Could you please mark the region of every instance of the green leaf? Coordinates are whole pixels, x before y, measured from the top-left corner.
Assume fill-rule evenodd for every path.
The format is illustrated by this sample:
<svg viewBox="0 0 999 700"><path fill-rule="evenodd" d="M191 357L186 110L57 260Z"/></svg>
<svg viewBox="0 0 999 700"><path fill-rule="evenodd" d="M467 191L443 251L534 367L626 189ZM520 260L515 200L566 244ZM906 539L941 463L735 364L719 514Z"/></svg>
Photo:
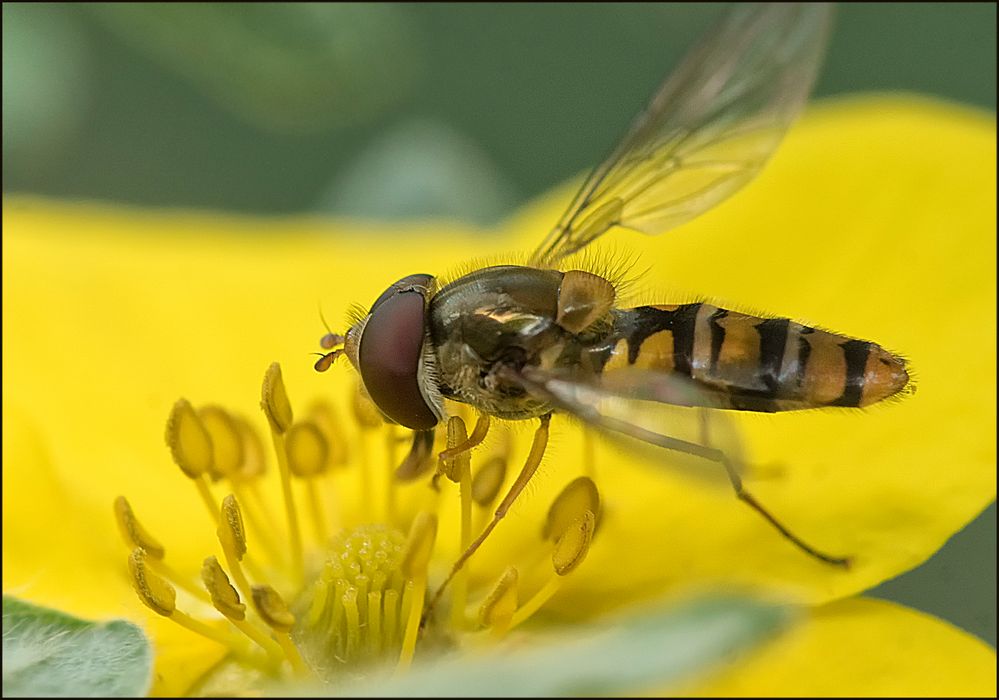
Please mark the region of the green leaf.
<svg viewBox="0 0 999 700"><path fill-rule="evenodd" d="M743 599L712 599L690 603L681 607L644 609L628 617L612 619L599 626L575 628L544 643L541 639L501 652L472 656L465 651L437 662L416 666L411 673L383 682L349 687L348 694L371 696L547 696L619 694L657 688L682 679L722 661L736 652L758 642L791 620L790 610Z"/></svg>
<svg viewBox="0 0 999 700"><path fill-rule="evenodd" d="M4 696L61 696L65 697L126 696L142 696L147 692L151 678L152 652L144 633L134 624L122 620L100 623L85 621L55 610L41 607L4 595L2 605L2 647L3 657L2 692Z"/></svg>

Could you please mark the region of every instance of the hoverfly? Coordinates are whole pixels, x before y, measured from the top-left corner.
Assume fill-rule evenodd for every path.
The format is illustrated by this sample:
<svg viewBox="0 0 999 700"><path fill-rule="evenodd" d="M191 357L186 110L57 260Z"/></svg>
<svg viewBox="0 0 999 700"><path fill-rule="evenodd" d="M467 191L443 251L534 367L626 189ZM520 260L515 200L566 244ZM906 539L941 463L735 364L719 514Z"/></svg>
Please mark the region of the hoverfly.
<svg viewBox="0 0 999 700"><path fill-rule="evenodd" d="M831 8L823 4L765 4L735 6L666 80L608 158L589 175L567 211L532 254L527 265L487 266L441 286L431 274L411 274L390 285L344 336L326 335L316 369L325 370L343 353L359 373L364 389L386 418L414 431L412 448L399 473L416 475L432 452L435 428L446 416L444 399L470 404L481 416L467 442L440 454L446 459L481 442L491 417L512 420L539 419L530 457L483 532L454 564L451 577L494 529L535 472L546 447L549 420L553 413L569 413L600 430L714 462L724 467L737 495L802 551L824 562L845 567L849 559L823 553L793 534L746 491L730 456L708 443L682 440L648 428L629 418L650 401L713 410L778 412L831 406L864 407L899 393L910 383L904 360L874 343L824 331L784 318L763 318L698 303L617 308L615 285L598 274L564 267L565 260L616 227L658 235L704 213L737 191L760 171L805 103L819 67L831 21Z"/></svg>

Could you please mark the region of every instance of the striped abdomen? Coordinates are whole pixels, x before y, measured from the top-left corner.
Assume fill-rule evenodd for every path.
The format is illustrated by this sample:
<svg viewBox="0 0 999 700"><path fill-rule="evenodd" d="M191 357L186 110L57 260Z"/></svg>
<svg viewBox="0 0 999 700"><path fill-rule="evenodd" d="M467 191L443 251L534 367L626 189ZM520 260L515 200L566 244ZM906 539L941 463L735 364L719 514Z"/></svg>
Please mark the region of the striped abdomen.
<svg viewBox="0 0 999 700"><path fill-rule="evenodd" d="M745 410L770 412L829 406L865 407L895 394L905 387L909 380L904 361L875 344L819 330L785 319L767 319L738 313L702 303L668 306L647 306L615 311L614 345L603 368L604 373L626 366L675 373L693 379L699 394L703 388L704 402L695 404Z"/></svg>

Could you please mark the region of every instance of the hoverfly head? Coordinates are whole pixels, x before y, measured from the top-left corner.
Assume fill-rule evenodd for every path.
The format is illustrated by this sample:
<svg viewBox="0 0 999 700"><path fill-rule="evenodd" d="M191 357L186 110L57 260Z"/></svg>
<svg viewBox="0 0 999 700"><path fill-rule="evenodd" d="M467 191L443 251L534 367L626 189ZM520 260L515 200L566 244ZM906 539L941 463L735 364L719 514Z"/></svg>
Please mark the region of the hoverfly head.
<svg viewBox="0 0 999 700"><path fill-rule="evenodd" d="M433 351L429 344L428 315L428 302L432 294L434 277L426 274L417 274L404 277L392 285L378 297L365 317L351 326L343 340L343 352L359 373L365 389L379 410L390 420L414 430L428 430L436 424L443 413L433 369Z"/></svg>

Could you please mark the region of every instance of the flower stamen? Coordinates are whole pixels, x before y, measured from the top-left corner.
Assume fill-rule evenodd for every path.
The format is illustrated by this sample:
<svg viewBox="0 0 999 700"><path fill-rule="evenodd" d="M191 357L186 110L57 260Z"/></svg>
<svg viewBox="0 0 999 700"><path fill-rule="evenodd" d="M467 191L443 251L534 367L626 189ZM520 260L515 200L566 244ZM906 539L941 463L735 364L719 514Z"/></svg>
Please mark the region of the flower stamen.
<svg viewBox="0 0 999 700"><path fill-rule="evenodd" d="M213 481L228 479L236 495L240 498L245 515L272 563L280 563L283 559L270 535L270 531L262 523L271 521L267 514L262 521L250 503L250 480L262 472L263 463L258 435L250 426L219 406L210 405L199 408L198 413L213 445L213 465L209 472Z"/></svg>
<svg viewBox="0 0 999 700"><path fill-rule="evenodd" d="M156 540L147 531L138 521L127 499L123 496L118 496L114 502L114 510L119 529L125 542L131 547L141 547L148 556L161 561L165 555L165 548Z"/></svg>
<svg viewBox="0 0 999 700"><path fill-rule="evenodd" d="M132 584L141 601L153 611L204 637L235 650L241 648L231 636L194 618L187 615L176 608L176 592L172 585L154 572L147 566L148 560L144 551L137 546L129 556L128 563Z"/></svg>
<svg viewBox="0 0 999 700"><path fill-rule="evenodd" d="M496 499L506 477L507 459L505 455L492 455L485 462L476 472L472 482L471 496L473 501L482 508L488 508Z"/></svg>
<svg viewBox="0 0 999 700"><path fill-rule="evenodd" d="M374 505L374 489L372 481L372 468L370 456L369 433L385 424L373 403L363 394L361 385L357 383L352 394L351 408L359 429L361 481L361 502L369 509ZM374 514L369 510L365 514L370 519ZM391 441L393 433L388 429L389 440Z"/></svg>
<svg viewBox="0 0 999 700"><path fill-rule="evenodd" d="M267 675L314 673L323 682L336 682L367 664L394 657L396 673L405 672L414 661L418 645L480 643L502 636L529 617L557 592L559 582L586 557L600 504L595 485L586 477L571 482L551 506L542 532L552 557L551 580L518 609L521 563L508 567L478 608L478 622L488 629L477 632L468 599L483 594L467 567L469 559L509 510L537 470L547 447L550 415L542 416L521 470L498 504L513 446L506 430L473 473L472 448L482 442L489 429L489 417L479 416L471 436L466 428L470 409L457 406L446 430L415 431L403 437L399 427L384 423L374 407L355 386L352 395L364 468L361 524L331 537L325 503L337 500L338 493L321 492L335 463L347 461L347 448L334 435L344 435L329 403L314 404L308 418L295 422L277 362L265 373L261 405L268 420L279 466L290 542L258 566L249 553L244 510L252 499L247 522L262 536L277 535L258 488L265 465L260 439L246 420L213 404L196 410L184 399L177 402L168 421L167 439L176 463L197 484L205 505L212 503L208 477L232 489L212 512L222 556L203 559L200 586L189 586L162 562L166 548L137 521L128 501L119 497L113 506L122 536L133 550L130 566L134 586L145 605L195 632L227 646L242 661ZM458 507L458 545L463 552L427 607L428 582L438 529L438 509ZM440 488L410 491L405 512L396 512L396 497L403 493L402 482L431 474L437 454L442 454L437 475L458 484L458 503L449 503ZM184 587L212 605L234 628L225 630L177 611L175 586ZM375 429L384 438L388 462L375 464L369 450ZM303 534L293 495L307 498L310 521ZM450 612L435 620L431 612L446 588L451 595ZM409 521L409 538L374 515L383 508L388 520ZM411 443L401 465L396 463L395 453L403 442ZM532 570L544 553L531 548ZM303 544L320 546L306 554ZM305 482L293 488L292 478Z"/></svg>
<svg viewBox="0 0 999 700"><path fill-rule="evenodd" d="M438 587L425 614L428 618L449 583L469 558L477 550L506 514L516 499L526 486L539 467L547 447L551 414L550 413L540 417L540 424L536 430L529 454L521 471L496 510L493 517L482 532L458 558L447 577Z"/></svg>
<svg viewBox="0 0 999 700"><path fill-rule="evenodd" d="M285 434L293 423L293 412L284 385L279 363L271 363L266 373L262 388L262 407L270 425L274 448L278 463L289 531L292 567L296 582L301 584L304 578L303 548L301 534L291 486L291 476L286 453Z"/></svg>
<svg viewBox="0 0 999 700"><path fill-rule="evenodd" d="M542 538L547 540L556 541L580 518L587 512L598 514L600 510L600 502L599 493L593 480L586 476L577 478L568 484L558 495L549 508L542 532Z"/></svg>
<svg viewBox="0 0 999 700"><path fill-rule="evenodd" d="M449 440L448 448L440 453L438 459L438 472L447 472L448 468L447 463L459 455L467 452L482 442L488 433L490 425L490 419L488 414L482 413L478 416L475 426L471 435L454 444ZM458 415L453 417L461 419Z"/></svg>
<svg viewBox="0 0 999 700"><path fill-rule="evenodd" d="M270 585L258 585L252 587L252 598L256 611L260 616L272 629L274 638L281 647L296 673L300 675L308 675L309 671L289 634L295 623L295 617L288 608L282 597Z"/></svg>
<svg viewBox="0 0 999 700"><path fill-rule="evenodd" d="M238 502L233 494L229 494L223 499L220 522L217 530L217 534L225 559L239 590L245 597L250 598L252 594L252 587L242 569L241 563L247 552L247 546L242 518Z"/></svg>
<svg viewBox="0 0 999 700"><path fill-rule="evenodd" d="M576 519L557 539L552 556L554 574L542 588L513 615L509 625L509 629L515 628L539 610L558 590L564 578L581 564L589 550L595 525L595 515L587 510L582 516Z"/></svg>
<svg viewBox="0 0 999 700"><path fill-rule="evenodd" d="M453 456L446 460L442 458L440 464L447 478L458 483L460 492L460 518L459 551L464 551L471 545L472 511L471 462L469 449L461 449L473 442L473 438L468 437L464 422L460 416L451 416L447 426L447 449L441 455L450 452ZM460 631L466 626L465 611L468 587L468 568L464 567L454 578L451 613L451 624ZM488 418L477 423L476 430L482 425L488 426ZM480 442L485 433L483 429L483 434L478 441Z"/></svg>
<svg viewBox="0 0 999 700"><path fill-rule="evenodd" d="M325 546L328 540L328 534L322 512L317 485L317 478L325 472L329 455L329 444L321 430L314 422L307 420L295 423L289 429L285 437L285 443L289 468L292 474L305 482L307 496L314 529L319 542Z"/></svg>
<svg viewBox="0 0 999 700"><path fill-rule="evenodd" d="M479 614L479 620L482 626L492 629L493 634L498 637L502 637L509 629L514 615L518 606L518 593L517 588L519 577L518 569L511 566L506 569L480 607Z"/></svg>
<svg viewBox="0 0 999 700"><path fill-rule="evenodd" d="M385 518L388 523L395 525L397 514L397 481L393 476L393 472L397 465L397 453L400 442L394 426L388 425L385 428L385 439L387 459L385 505Z"/></svg>
<svg viewBox="0 0 999 700"><path fill-rule="evenodd" d="M411 664L423 609L423 603L426 591L427 571L437 532L437 516L421 511L413 521L400 569L407 580L403 603L403 609L407 619L402 648L397 667L398 672L405 671Z"/></svg>
<svg viewBox="0 0 999 700"><path fill-rule="evenodd" d="M250 639L263 649L273 660L279 662L284 659L283 651L277 643L254 625L248 622L245 615L246 607L241 601L238 592L231 584L225 572L213 555L204 560L202 571L202 579L210 595L213 606Z"/></svg>
<svg viewBox="0 0 999 700"><path fill-rule="evenodd" d="M213 520L217 522L218 516L214 499L209 488L206 475L214 468L213 444L210 436L201 419L186 399L179 399L175 404L168 419L166 433L166 441L175 462L185 475L192 479Z"/></svg>
<svg viewBox="0 0 999 700"><path fill-rule="evenodd" d="M153 570L176 586L205 602L210 602L204 591L188 582L186 578L175 571L164 561L165 553L165 548L155 540L139 522L126 498L118 495L114 503L114 510L119 529L127 546L132 549L139 549L143 551L145 556L145 566Z"/></svg>

